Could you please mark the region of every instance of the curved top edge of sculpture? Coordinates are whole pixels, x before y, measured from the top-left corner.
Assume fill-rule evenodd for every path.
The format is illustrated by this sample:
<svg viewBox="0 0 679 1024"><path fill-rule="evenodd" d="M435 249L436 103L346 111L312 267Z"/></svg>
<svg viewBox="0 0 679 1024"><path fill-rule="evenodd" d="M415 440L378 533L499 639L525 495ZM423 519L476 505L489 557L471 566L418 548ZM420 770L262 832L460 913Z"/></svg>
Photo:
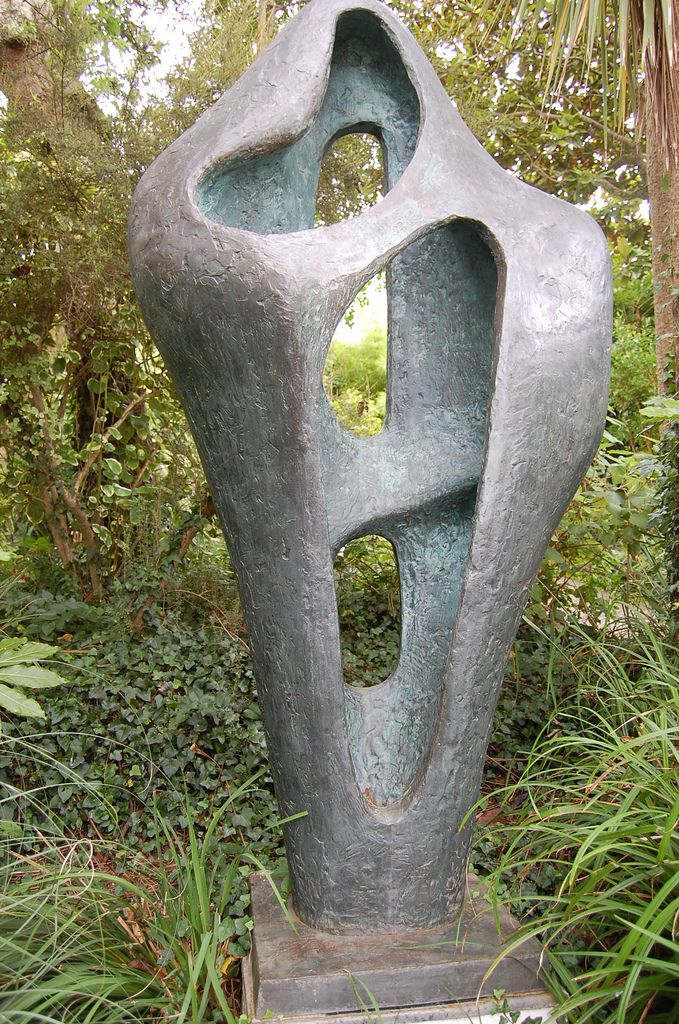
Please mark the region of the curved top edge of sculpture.
<svg viewBox="0 0 679 1024"><path fill-rule="evenodd" d="M215 236L247 244L274 259L290 248L302 258L313 234L314 253L322 257L325 248L343 244L343 236L354 234L359 219L367 234L383 232L380 253L365 261L364 274L372 276L371 263L384 261L384 248L389 247L392 255L429 230L460 218L476 221L488 232L497 262L502 263L505 245L516 237L511 225L521 218L515 213L509 218L504 198L510 190L513 202L520 203L525 194L552 207L556 221L559 209L581 217L580 231L589 231L591 244L605 262L609 258L606 243L596 222L587 214L508 175L479 144L461 118L425 56L397 17L378 0L313 0L282 28L272 43L210 109L148 168L134 197L135 231L132 238L133 252L144 244L144 220L153 226L154 216L144 217L145 196L155 212L154 192L158 182L163 181L168 211L174 209L208 224ZM289 146L303 135L320 110L327 86L338 19L354 12L371 14L393 41L420 101L421 120L415 155L399 181L380 202L353 220L285 233L262 233L216 221L202 213L196 194L201 183L215 168ZM429 192L437 156L445 156L450 175L460 180L458 194L433 196ZM395 246L391 247L393 213L407 196L410 216L399 211L399 234ZM180 174L174 163L179 152L183 164ZM304 92L298 93L299 81L304 80ZM497 196L488 187L495 184Z"/></svg>

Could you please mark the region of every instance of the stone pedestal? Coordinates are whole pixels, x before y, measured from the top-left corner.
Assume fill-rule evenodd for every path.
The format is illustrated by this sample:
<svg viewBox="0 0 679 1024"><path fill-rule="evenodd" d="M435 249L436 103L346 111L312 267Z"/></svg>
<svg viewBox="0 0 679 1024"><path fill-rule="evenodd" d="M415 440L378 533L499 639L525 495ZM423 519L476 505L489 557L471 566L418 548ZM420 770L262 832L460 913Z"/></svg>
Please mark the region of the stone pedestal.
<svg viewBox="0 0 679 1024"><path fill-rule="evenodd" d="M306 1024L331 1018L334 1024L380 1019L383 1024L413 1024L420 1021L463 1020L474 1024L499 1021L494 991L503 990L511 1010L532 1011L521 1019L547 1018L553 1002L539 977L540 947L532 940L500 962L486 983L483 978L518 923L505 911L501 911L499 935L489 902L482 896L470 895L479 888L477 879L469 878L469 893L460 918L448 926L373 935L335 935L311 929L292 915L297 932L285 917L263 874L254 874L251 881L254 926L252 952L244 967L244 1011L255 1022L273 1018L305 1019Z"/></svg>

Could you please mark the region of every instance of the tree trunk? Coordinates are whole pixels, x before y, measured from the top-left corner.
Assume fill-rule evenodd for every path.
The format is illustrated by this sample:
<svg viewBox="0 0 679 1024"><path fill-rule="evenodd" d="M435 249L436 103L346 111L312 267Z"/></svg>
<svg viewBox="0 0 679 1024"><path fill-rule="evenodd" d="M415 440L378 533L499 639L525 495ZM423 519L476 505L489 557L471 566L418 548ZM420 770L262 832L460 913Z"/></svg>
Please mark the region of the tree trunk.
<svg viewBox="0 0 679 1024"><path fill-rule="evenodd" d="M670 87L675 94L664 103L665 117L672 121L666 128L665 138L670 140L669 152L663 147L659 127L662 119L654 116L654 95L647 96L646 125L648 186L651 215L653 280L658 388L662 395L679 394L679 73L675 68ZM661 492L662 524L667 561L669 593L669 616L673 635L679 634L679 424L671 424L664 433L661 442L661 455L665 470L665 478Z"/></svg>
<svg viewBox="0 0 679 1024"><path fill-rule="evenodd" d="M34 104L43 109L48 106L51 93L51 83L40 48L31 36L30 28L44 13L45 4L41 2L32 4L25 0L0 0L0 86L15 108L23 108Z"/></svg>
<svg viewBox="0 0 679 1024"><path fill-rule="evenodd" d="M656 328L656 354L659 392L663 394L671 394L679 388L679 166L676 149L667 156L663 154L656 122L650 109L647 120L647 157L648 187L651 216L655 324ZM679 115L676 124L671 126L671 136L679 143ZM675 112L679 110L678 103L673 105ZM676 87L679 92L679 82Z"/></svg>

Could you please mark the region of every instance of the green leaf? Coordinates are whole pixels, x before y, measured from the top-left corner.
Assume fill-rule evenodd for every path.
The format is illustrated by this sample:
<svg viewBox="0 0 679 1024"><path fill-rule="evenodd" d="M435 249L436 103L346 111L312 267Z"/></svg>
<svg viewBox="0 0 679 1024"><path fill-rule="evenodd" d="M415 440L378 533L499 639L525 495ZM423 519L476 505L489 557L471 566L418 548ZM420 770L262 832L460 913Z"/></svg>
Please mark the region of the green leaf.
<svg viewBox="0 0 679 1024"><path fill-rule="evenodd" d="M0 668L0 680L13 685L35 689L43 689L63 685L66 681L55 672L33 665L17 665L4 668Z"/></svg>
<svg viewBox="0 0 679 1024"><path fill-rule="evenodd" d="M116 479L122 475L123 469L121 464L117 459L109 457L104 459L103 462L106 469L107 475Z"/></svg>
<svg viewBox="0 0 679 1024"><path fill-rule="evenodd" d="M50 658L60 651L57 647L43 643L26 641L20 638L8 638L8 640L0 641L0 670L7 666L12 665L30 664Z"/></svg>
<svg viewBox="0 0 679 1024"><path fill-rule="evenodd" d="M20 692L4 685L0 682L0 706L12 714L16 714L21 716L42 719L46 718L44 712L38 703L33 699L27 697Z"/></svg>
<svg viewBox="0 0 679 1024"><path fill-rule="evenodd" d="M7 652L14 651L22 646L25 641L20 637L7 637L0 641L0 656Z"/></svg>
<svg viewBox="0 0 679 1024"><path fill-rule="evenodd" d="M641 410L641 415L647 418L658 420L674 420L679 419L679 400L667 397L649 402L644 405Z"/></svg>
<svg viewBox="0 0 679 1024"><path fill-rule="evenodd" d="M45 512L43 504L39 501L32 499L27 503L26 513L29 520L33 525L37 525L43 521Z"/></svg>
<svg viewBox="0 0 679 1024"><path fill-rule="evenodd" d="M606 502L611 509L618 510L624 506L625 502L625 495L620 491L607 491L604 496Z"/></svg>
<svg viewBox="0 0 679 1024"><path fill-rule="evenodd" d="M24 831L20 824L12 820L4 819L0 819L0 837L5 837L11 839L17 839L22 838Z"/></svg>

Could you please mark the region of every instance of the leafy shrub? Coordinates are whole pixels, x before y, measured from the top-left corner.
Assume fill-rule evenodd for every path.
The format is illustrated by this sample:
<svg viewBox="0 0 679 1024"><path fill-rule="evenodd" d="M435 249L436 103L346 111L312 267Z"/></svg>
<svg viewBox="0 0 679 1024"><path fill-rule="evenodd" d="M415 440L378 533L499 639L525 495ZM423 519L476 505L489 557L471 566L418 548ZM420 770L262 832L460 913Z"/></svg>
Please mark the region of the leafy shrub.
<svg viewBox="0 0 679 1024"><path fill-rule="evenodd" d="M639 413L641 407L656 391L656 373L655 334L652 322L643 323L641 327L631 324L618 315L615 322L615 332L612 350L611 383L609 398L610 409L620 422L626 445L638 445L642 431L643 421Z"/></svg>
<svg viewBox="0 0 679 1024"><path fill-rule="evenodd" d="M396 666L400 645L400 610L399 573L392 546L384 539L374 534L351 541L342 548L335 561L335 576L340 632L343 671L345 680L352 685L370 686L385 680Z"/></svg>
<svg viewBox="0 0 679 1024"><path fill-rule="evenodd" d="M384 331L376 328L366 333L359 341L353 343L334 341L329 353L325 368L326 385L332 398L348 389L354 389L369 397L386 391L387 375L387 337Z"/></svg>
<svg viewBox="0 0 679 1024"><path fill-rule="evenodd" d="M529 609L530 618L545 622L555 617L563 622L587 623L598 630L604 622L645 614L659 589L662 552L657 523L659 513L658 484L663 470L659 460L649 452L630 452L611 431L607 431L597 454L551 542L532 593Z"/></svg>
<svg viewBox="0 0 679 1024"><path fill-rule="evenodd" d="M221 633L208 624L187 626L175 613L151 612L148 633L135 634L112 614L113 622L84 641L76 634L64 650L62 672L71 681L46 708L46 728L38 734L14 722L7 729L9 739L27 737L49 757L44 762L24 758L7 743L0 754L0 770L8 781L22 790L46 787L46 802L67 828L76 834L94 834L103 821L100 800L92 794L104 786L128 841L147 851L154 846L156 821L143 810L152 794L162 814L177 830L185 826L185 790L198 820L246 778L258 772L267 762L264 737L249 653L242 640ZM238 838L266 851L270 826L277 815L271 784L268 777L222 826L222 838ZM58 762L82 776L91 788L76 791L64 780Z"/></svg>
<svg viewBox="0 0 679 1024"><path fill-rule="evenodd" d="M637 643L596 643L580 633L581 643L589 656L572 667L581 685L568 703L554 711L520 778L503 791L504 806L511 812L497 827L495 836L506 844L492 879L495 893L506 893L508 877L520 885L526 879L528 892L518 892L524 907L532 902L534 912L507 953L528 936L541 935L553 970L551 979L562 1001L558 1010L574 1023L631 1024L644 1020L664 1024L677 1020L679 1001L679 944L676 927L679 911L679 680L677 652L647 631ZM544 894L557 879L554 894Z"/></svg>
<svg viewBox="0 0 679 1024"><path fill-rule="evenodd" d="M110 614L105 607L92 605L68 594L55 593L47 589L32 591L17 585L11 592L11 601L3 600L2 605L2 617L7 617L11 623L16 621L19 630L22 634L48 641L52 641L64 634L77 633L84 637L97 632L104 626Z"/></svg>
<svg viewBox="0 0 679 1024"><path fill-rule="evenodd" d="M384 391L374 393L369 395L355 388L347 388L337 395L332 402L332 407L336 418L342 427L359 436L373 436L381 430L386 412L386 395Z"/></svg>
<svg viewBox="0 0 679 1024"><path fill-rule="evenodd" d="M387 356L387 336L385 331L376 327L354 343L344 342L336 338L332 342L326 362L324 373L324 386L332 405L336 418L344 428L360 436L369 436L380 432L386 413Z"/></svg>
<svg viewBox="0 0 679 1024"><path fill-rule="evenodd" d="M152 857L133 854L115 825L105 841L101 836L96 844L65 834L56 818L34 798L33 810L38 824L13 823L0 840L0 1016L3 1020L42 1021L46 1024L118 1024L172 1019L185 1024L235 1024L234 1001L227 998L234 962L234 939L249 926L247 920L234 920L229 912L240 892L243 874L261 863L239 842L221 840L225 820L235 815L253 780L236 790L199 826L187 802L185 828L180 833L153 807L147 809L159 838ZM105 798L92 789L89 794L100 801L104 816L110 809ZM6 802L17 804L17 793Z"/></svg>

